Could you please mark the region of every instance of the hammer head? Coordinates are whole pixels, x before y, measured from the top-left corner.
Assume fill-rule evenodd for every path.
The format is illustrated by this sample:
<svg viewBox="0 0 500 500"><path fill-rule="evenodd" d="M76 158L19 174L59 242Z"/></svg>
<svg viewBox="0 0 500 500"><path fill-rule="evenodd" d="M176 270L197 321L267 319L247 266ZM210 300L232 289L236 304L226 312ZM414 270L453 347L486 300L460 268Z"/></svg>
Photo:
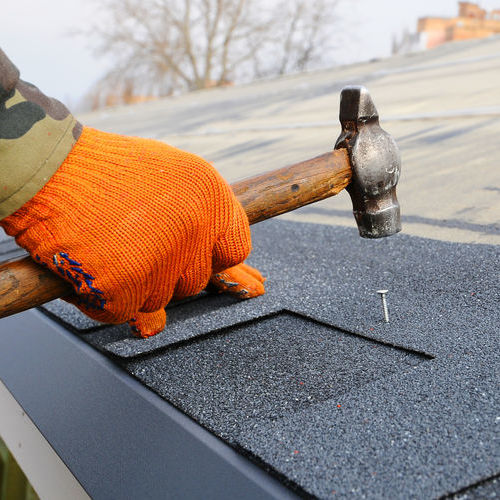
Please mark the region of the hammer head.
<svg viewBox="0 0 500 500"><path fill-rule="evenodd" d="M389 236L401 231L400 208L396 196L396 185L399 179L401 163L399 150L393 138L380 127L378 113L367 90L361 86L349 86L342 89L340 104L340 119L342 131L335 145L335 149L346 148L349 155L352 171L352 181L346 188L350 195L353 203L353 212L358 225L360 236L367 238L377 238Z"/></svg>

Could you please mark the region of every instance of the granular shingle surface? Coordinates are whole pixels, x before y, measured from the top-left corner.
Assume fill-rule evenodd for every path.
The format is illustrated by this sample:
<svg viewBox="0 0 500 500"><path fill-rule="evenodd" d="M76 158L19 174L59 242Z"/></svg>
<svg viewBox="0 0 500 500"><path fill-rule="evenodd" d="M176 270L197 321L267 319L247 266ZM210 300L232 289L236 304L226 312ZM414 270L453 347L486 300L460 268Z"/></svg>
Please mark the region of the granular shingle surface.
<svg viewBox="0 0 500 500"><path fill-rule="evenodd" d="M499 250L498 246L449 243L402 235L374 241L360 239L355 229L270 220L253 229L254 253L249 261L268 276L266 296L237 304L227 297L206 295L169 308L170 324L164 332L148 341L132 339L126 327L106 327L87 331L81 337L113 356L126 370L216 434L304 492L321 497L392 498L430 498L455 492L500 472L499 432L500 419L498 327L500 318L498 269ZM391 322L384 324L377 289L387 288Z"/></svg>
<svg viewBox="0 0 500 500"><path fill-rule="evenodd" d="M128 364L126 368L164 397L185 411L196 414L199 421L210 426L225 438L233 438L229 430L244 428L249 419L272 422L290 413L329 400L340 401L343 395L382 377L409 370L429 358L403 349L398 349L342 332L297 315L284 312L248 325L229 329L219 335L203 338L155 356L146 363L142 360ZM191 405L196 400L196 409Z"/></svg>

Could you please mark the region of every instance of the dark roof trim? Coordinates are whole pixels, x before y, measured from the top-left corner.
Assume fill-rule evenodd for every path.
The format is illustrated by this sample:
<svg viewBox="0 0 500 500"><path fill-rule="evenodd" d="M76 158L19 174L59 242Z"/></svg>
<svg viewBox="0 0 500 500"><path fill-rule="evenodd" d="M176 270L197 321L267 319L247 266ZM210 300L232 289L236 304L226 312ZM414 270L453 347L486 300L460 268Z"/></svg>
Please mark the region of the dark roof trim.
<svg viewBox="0 0 500 500"><path fill-rule="evenodd" d="M262 470L113 364L110 360L35 310L0 321L0 377L58 454L92 498L159 498L174 497L191 498L295 498L291 492Z"/></svg>

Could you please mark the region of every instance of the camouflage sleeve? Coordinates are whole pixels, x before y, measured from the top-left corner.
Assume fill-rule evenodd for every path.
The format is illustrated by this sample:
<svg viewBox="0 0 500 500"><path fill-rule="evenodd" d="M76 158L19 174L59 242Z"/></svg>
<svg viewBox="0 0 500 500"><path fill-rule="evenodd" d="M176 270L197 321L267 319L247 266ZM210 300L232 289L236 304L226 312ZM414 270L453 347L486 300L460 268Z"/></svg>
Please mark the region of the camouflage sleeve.
<svg viewBox="0 0 500 500"><path fill-rule="evenodd" d="M49 180L64 160L80 135L82 127L62 103L46 96L34 86L20 79L18 70L0 48L0 220L13 213L36 194Z"/></svg>

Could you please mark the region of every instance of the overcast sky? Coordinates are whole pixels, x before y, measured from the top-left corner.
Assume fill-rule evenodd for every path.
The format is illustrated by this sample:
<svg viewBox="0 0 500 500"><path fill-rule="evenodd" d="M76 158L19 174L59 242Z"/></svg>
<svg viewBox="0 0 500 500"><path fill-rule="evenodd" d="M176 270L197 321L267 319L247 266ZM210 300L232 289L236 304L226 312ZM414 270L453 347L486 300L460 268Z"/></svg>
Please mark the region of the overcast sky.
<svg viewBox="0 0 500 500"><path fill-rule="evenodd" d="M0 45L21 71L22 78L37 85L47 94L61 100L72 108L106 69L106 62L90 53L87 41L79 37L69 36L70 32L83 27L99 14L99 3L86 0L4 0L1 10L2 27L0 31ZM428 16L453 17L458 11L458 0L344 0L343 5L338 11L340 19L338 30L343 33L342 39L348 48L337 47L334 59L339 63L347 63L390 55L392 34L400 35L405 28L415 32L418 18ZM484 0L478 3L485 9L500 8L500 0Z"/></svg>

